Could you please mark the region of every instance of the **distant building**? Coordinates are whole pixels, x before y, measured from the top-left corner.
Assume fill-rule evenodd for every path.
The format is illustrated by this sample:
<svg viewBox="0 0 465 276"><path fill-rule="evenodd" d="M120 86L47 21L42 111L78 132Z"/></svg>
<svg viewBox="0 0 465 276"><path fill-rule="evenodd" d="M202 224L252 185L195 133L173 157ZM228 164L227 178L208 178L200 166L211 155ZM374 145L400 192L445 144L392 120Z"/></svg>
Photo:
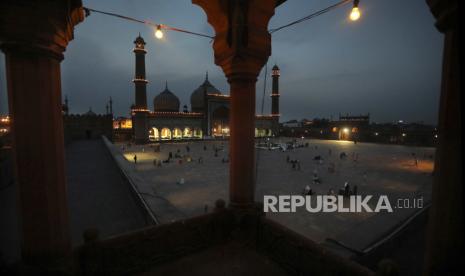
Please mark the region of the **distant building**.
<svg viewBox="0 0 465 276"><path fill-rule="evenodd" d="M370 121L370 114L364 115L358 115L356 116L347 114L343 115L339 114L339 120L335 121L331 121L330 126L331 139L348 140L359 140L362 138L361 133L369 129Z"/></svg>
<svg viewBox="0 0 465 276"><path fill-rule="evenodd" d="M5 116L0 116L0 137L6 135L10 132L10 127L11 121L9 116L7 115Z"/></svg>
<svg viewBox="0 0 465 276"><path fill-rule="evenodd" d="M108 139L112 140L113 136L113 129L112 131L113 121L112 114L97 114L90 109L89 111L83 114L63 114L64 131L65 141L69 142L73 140L89 139L93 139L98 138L104 134Z"/></svg>
<svg viewBox="0 0 465 276"><path fill-rule="evenodd" d="M192 92L190 99L191 111L185 104L180 112L180 102L178 98L168 87L166 82L165 89L156 96L153 101L153 111L148 109L146 94L146 88L145 59L146 52L144 39L139 35L134 42L135 46L134 51L136 59L135 77L133 81L135 85L135 103L131 108L132 126L136 143L146 143L150 141L189 139L202 139L206 137L228 137L230 133L229 124L230 96L222 93L210 83L207 74L203 83ZM273 85L271 94L272 100L272 113L268 115L257 115L255 122L255 135L259 137L277 135L279 127L279 79L280 73L279 68L275 65L272 70ZM119 137L124 132L119 125L114 125Z"/></svg>
<svg viewBox="0 0 465 276"><path fill-rule="evenodd" d="M433 126L420 123L406 123L402 122L378 124L370 122L370 114L364 115L347 115L339 115L338 120L320 119L308 120L304 119L300 121L292 120L281 124L279 132L281 136L300 137L305 137L319 139L325 139L381 143L398 144L425 146L432 146L436 144L438 139L437 129Z"/></svg>

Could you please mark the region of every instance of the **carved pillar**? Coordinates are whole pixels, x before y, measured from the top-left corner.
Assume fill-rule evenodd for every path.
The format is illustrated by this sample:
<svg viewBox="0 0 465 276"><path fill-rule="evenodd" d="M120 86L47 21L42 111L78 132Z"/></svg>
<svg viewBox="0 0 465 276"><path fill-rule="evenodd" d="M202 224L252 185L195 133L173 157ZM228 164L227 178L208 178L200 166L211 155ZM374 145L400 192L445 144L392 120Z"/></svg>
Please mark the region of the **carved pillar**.
<svg viewBox="0 0 465 276"><path fill-rule="evenodd" d="M254 136L255 104L255 86L257 77L261 69L266 62L271 53L271 37L268 31L268 22L273 15L277 3L283 1L255 0L251 1L239 0L191 0L195 4L201 6L206 13L209 22L213 27L216 33L213 45L215 59L215 63L222 68L230 85L231 104L230 109L230 202L231 206L242 208L249 208L254 203L255 159Z"/></svg>
<svg viewBox="0 0 465 276"><path fill-rule="evenodd" d="M461 95L459 79L459 51L458 44L459 36L457 28L458 22L458 1L450 0L428 0L427 2L433 14L437 19L436 26L445 36L444 41L442 79L438 125L439 133L439 144L436 151L435 170L432 195L432 205L429 216L427 247L425 262L425 275L458 275L463 274L463 261L461 257L463 253L463 194L462 171L461 118Z"/></svg>
<svg viewBox="0 0 465 276"><path fill-rule="evenodd" d="M19 201L22 236L22 255L24 260L29 263L39 262L43 263L69 254L71 249L68 225L68 208L66 194L64 159L63 123L61 107L61 95L60 62L68 42L73 38L73 27L83 19L80 1L2 1L0 5L0 48L5 52L9 108L11 116L15 158L15 170L17 182L19 186Z"/></svg>

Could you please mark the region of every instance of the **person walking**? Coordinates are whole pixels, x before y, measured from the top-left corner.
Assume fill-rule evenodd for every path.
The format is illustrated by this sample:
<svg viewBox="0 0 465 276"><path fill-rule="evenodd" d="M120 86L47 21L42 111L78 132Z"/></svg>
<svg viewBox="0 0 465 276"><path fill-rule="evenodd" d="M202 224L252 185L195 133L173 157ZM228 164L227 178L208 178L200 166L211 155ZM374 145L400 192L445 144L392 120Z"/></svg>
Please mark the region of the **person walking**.
<svg viewBox="0 0 465 276"><path fill-rule="evenodd" d="M134 155L133 160L134 158L134 163L137 164L137 155Z"/></svg>
<svg viewBox="0 0 465 276"><path fill-rule="evenodd" d="M350 194L350 186L348 181L347 180L344 184L344 196L348 197Z"/></svg>

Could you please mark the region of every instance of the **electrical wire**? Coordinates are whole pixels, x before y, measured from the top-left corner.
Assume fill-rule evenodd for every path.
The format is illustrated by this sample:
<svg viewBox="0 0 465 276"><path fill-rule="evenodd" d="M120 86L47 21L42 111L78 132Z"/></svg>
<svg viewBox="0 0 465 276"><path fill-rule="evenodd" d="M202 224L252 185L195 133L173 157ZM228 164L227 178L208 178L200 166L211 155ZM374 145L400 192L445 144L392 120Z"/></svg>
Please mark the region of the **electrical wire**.
<svg viewBox="0 0 465 276"><path fill-rule="evenodd" d="M352 0L343 0L335 4L329 6L323 9L296 20L276 28L270 29L268 33L272 34L283 29L290 27L297 24L316 17L323 14L328 12L340 6L342 6L348 3L354 1Z"/></svg>
<svg viewBox="0 0 465 276"><path fill-rule="evenodd" d="M90 15L92 11L93 12L102 14L119 18L126 20L144 24L152 26L157 28L174 31L180 32L188 34L194 35L211 39L214 39L214 37L209 35L204 34L178 28L173 27L163 24L157 24L146 20L142 20L114 13L102 11L90 8L84 7L84 12L85 10L86 17Z"/></svg>
<svg viewBox="0 0 465 276"><path fill-rule="evenodd" d="M142 20L123 15L94 9L86 7L83 7L86 13L86 17L90 15L91 12L93 12L115 17L134 22L149 25L158 28L168 30L175 31L207 38L213 39L216 37L191 31L173 27L163 24L156 24L152 22L146 20ZM354 0L343 0L320 10L315 12L296 20L286 24L269 30L269 33L272 34L276 32L295 25L311 19L351 2Z"/></svg>

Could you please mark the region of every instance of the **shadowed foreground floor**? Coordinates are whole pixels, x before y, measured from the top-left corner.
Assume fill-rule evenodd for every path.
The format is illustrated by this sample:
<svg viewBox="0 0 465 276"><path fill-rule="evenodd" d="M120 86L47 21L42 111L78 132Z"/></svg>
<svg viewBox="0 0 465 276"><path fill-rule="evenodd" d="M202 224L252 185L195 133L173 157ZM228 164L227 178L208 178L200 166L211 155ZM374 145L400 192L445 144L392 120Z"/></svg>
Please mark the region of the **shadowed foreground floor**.
<svg viewBox="0 0 465 276"><path fill-rule="evenodd" d="M75 245L82 243L82 234L85 229L94 227L99 229L102 238L140 228L145 226L145 222L144 217L140 208L131 194L129 185L121 174L104 145L101 139L96 140L89 140L75 141L66 148L66 155L68 195L68 200L70 212L70 221L72 240Z"/></svg>
<svg viewBox="0 0 465 276"><path fill-rule="evenodd" d="M237 242L230 242L223 245L209 248L205 250L184 257L174 261L163 264L147 272L140 274L141 276L158 275L206 275L204 276L215 275L229 276L238 275L265 275L269 276L288 275L279 265L257 251Z"/></svg>

